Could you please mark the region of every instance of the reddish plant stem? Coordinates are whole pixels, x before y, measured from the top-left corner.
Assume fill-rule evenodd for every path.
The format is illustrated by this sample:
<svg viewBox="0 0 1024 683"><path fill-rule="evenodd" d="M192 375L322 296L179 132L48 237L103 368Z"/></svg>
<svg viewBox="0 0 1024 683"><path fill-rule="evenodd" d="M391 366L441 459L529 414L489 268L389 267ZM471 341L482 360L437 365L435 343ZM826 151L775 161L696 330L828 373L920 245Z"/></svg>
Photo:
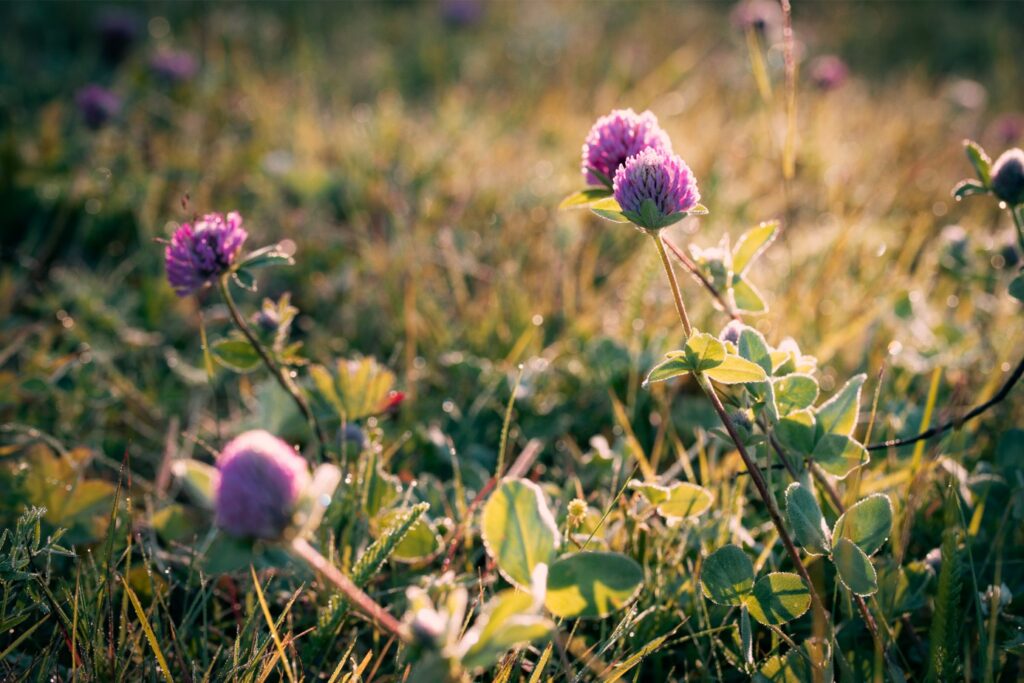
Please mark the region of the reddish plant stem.
<svg viewBox="0 0 1024 683"><path fill-rule="evenodd" d="M815 611L824 619L826 612L808 572L802 562L798 551L786 529L779 509L757 465L747 451L731 419L713 388L702 377L699 381L735 445L748 470L749 475L766 507L779 536L798 573L807 585Z"/></svg>
<svg viewBox="0 0 1024 683"><path fill-rule="evenodd" d="M750 476L766 508L779 536L797 571L807 586L815 612L825 624L827 614L814 586L810 576L802 562L798 551L786 529L780 512L773 495L769 489L757 464L749 454L730 416L708 380L698 373L694 373L698 382L710 401L743 460ZM651 234L657 246L676 301L676 307L687 338L693 332L687 318L674 271L665 251L660 232Z"/></svg>
<svg viewBox="0 0 1024 683"><path fill-rule="evenodd" d="M404 642L410 642L409 634L399 621L371 598L303 538L295 538L291 545L292 551L333 584L355 606L384 630L396 638Z"/></svg>

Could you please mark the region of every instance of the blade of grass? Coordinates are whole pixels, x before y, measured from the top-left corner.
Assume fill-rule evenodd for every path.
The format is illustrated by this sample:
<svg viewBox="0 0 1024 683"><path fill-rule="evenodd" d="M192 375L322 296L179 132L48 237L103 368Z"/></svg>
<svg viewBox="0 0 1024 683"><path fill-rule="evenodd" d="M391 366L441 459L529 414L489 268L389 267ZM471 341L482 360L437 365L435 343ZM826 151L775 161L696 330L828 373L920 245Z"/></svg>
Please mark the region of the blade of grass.
<svg viewBox="0 0 1024 683"><path fill-rule="evenodd" d="M283 664L287 677L291 683L295 683L295 679L288 659L284 650L284 647L275 625L263 592L253 566L249 565L254 584L255 591L263 614Z"/></svg>
<svg viewBox="0 0 1024 683"><path fill-rule="evenodd" d="M121 582L127 596L131 603L143 629L150 646L164 675L168 681L173 683L174 679L170 671L166 660L143 608L138 598L125 579L121 576Z"/></svg>

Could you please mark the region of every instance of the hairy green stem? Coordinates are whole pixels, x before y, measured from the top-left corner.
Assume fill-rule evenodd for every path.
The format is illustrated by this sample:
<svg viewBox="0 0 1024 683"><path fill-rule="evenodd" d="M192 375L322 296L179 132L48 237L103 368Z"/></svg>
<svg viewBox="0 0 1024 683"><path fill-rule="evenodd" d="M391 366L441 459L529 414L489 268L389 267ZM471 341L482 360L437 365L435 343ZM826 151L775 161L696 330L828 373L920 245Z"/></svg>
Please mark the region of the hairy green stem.
<svg viewBox="0 0 1024 683"><path fill-rule="evenodd" d="M308 402L292 379L263 346L257 338L239 311L230 292L228 275L223 275L218 282L220 291L235 324L256 351L264 364L280 385L293 399L312 430L319 441L322 457L327 454L327 439L323 430Z"/></svg>
<svg viewBox="0 0 1024 683"><path fill-rule="evenodd" d="M654 241L663 265L669 280L673 295L676 309L680 319L687 339L692 335L692 329L681 294L677 279L668 257L660 231L653 231L648 233Z"/></svg>

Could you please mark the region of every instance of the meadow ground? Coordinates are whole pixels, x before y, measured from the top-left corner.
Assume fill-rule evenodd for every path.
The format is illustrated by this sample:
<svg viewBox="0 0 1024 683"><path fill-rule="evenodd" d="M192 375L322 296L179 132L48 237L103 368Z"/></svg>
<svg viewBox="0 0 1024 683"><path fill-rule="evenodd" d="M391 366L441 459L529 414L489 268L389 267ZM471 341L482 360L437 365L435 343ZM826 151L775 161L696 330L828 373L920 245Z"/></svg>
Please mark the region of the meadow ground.
<svg viewBox="0 0 1024 683"><path fill-rule="evenodd" d="M1022 674L1024 396L1019 386L976 418L912 446L868 448L956 418L997 392L1021 361L1021 303L1011 295L1022 259L1011 211L990 195L952 198L956 182L976 175L962 141L975 139L994 157L1024 141L1021 5L1013 2L794 3L790 43L779 5L757 5L759 24L727 2L445 2L126 4L7 3L0 7L0 520L0 677L4 680L532 680L1017 680ZM763 221L779 221L774 239L748 270L767 310L738 313L747 327L734 346L714 340L669 382L643 382L666 352L706 338L684 338L662 262L642 232L559 202L582 186L579 150L596 118L621 107L652 111L696 178L707 216L690 216L662 230L725 296L740 297L738 237ZM232 437L256 428L277 434L342 481L289 507L287 531L255 542L231 535L213 464ZM238 329L217 286L180 298L168 282L164 247L184 222L238 210L252 249L278 243L267 268L243 268L228 291L284 376L276 378ZM294 539L305 539L402 624L391 631L306 562ZM673 256L692 326L721 339L730 315ZM707 361L714 348L761 373L759 382L734 383ZM246 492L242 525L280 502L270 485ZM776 525L747 466L747 451L784 518ZM326 436L323 445L282 383L302 399ZM732 439L713 408L717 395L742 433ZM886 509L840 525L839 516L882 500ZM797 581L784 591L766 578L774 571ZM804 415L813 423L808 443L796 431ZM787 528L799 547L799 567L786 547Z"/></svg>

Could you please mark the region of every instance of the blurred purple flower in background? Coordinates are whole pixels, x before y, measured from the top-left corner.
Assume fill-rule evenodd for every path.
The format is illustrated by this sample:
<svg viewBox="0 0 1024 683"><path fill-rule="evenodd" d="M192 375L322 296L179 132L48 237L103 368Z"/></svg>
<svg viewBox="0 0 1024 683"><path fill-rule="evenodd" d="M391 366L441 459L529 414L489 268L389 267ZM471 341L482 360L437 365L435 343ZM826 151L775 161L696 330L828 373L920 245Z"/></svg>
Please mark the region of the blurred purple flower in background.
<svg viewBox="0 0 1024 683"><path fill-rule="evenodd" d="M183 223L175 232L165 251L165 258L168 281L179 297L185 297L197 291L214 279L229 270L248 235L242 227L242 218L238 212L232 212L225 216L215 213L208 214L193 224Z"/></svg>
<svg viewBox="0 0 1024 683"><path fill-rule="evenodd" d="M276 540L282 537L292 521L296 504L303 491L309 486L311 479L306 461L288 444L263 429L242 433L226 445L217 460L220 477L215 494L215 522L218 527L235 536Z"/></svg>
<svg viewBox="0 0 1024 683"><path fill-rule="evenodd" d="M198 63L194 56L187 51L179 50L160 50L150 60L150 67L155 76L164 81L173 84L185 82L192 79L198 71Z"/></svg>
<svg viewBox="0 0 1024 683"><path fill-rule="evenodd" d="M136 13L123 9L110 9L102 13L96 21L96 29L99 35L101 46L101 55L108 64L116 64L122 61L127 55L132 46L141 37L143 21Z"/></svg>
<svg viewBox="0 0 1024 683"><path fill-rule="evenodd" d="M779 3L773 0L745 0L734 7L731 13L731 20L734 26L740 31L753 30L763 35L776 32L781 26L783 17Z"/></svg>
<svg viewBox="0 0 1024 683"><path fill-rule="evenodd" d="M820 90L825 91L834 90L844 85L849 75L848 67L842 59L834 55L823 55L815 59L810 66L810 79L814 86Z"/></svg>
<svg viewBox="0 0 1024 683"><path fill-rule="evenodd" d="M472 25L480 21L484 12L484 5L483 0L440 0L440 13L444 22L450 26L461 27Z"/></svg>
<svg viewBox="0 0 1024 683"><path fill-rule="evenodd" d="M582 162L581 169L588 185L601 186L607 182L593 173L598 172L611 181L619 168L628 158L648 148L671 153L672 146L669 137L660 127L656 116L648 110L638 115L631 109L613 111L609 114L598 119L589 132L582 149Z"/></svg>
<svg viewBox="0 0 1024 683"><path fill-rule="evenodd" d="M1024 133L1024 115L1016 113L1007 113L999 116L990 124L989 129L990 136L995 139L999 147L1006 147L1018 142Z"/></svg>
<svg viewBox="0 0 1024 683"><path fill-rule="evenodd" d="M1013 207L1024 203L1024 152L1019 148L1014 148L1004 152L994 163L991 170L991 185L993 193L1001 200Z"/></svg>
<svg viewBox="0 0 1024 683"><path fill-rule="evenodd" d="M82 88L76 93L75 100L80 114L88 127L95 130L101 127L120 112L122 106L120 97L111 91L97 84L91 84Z"/></svg>
<svg viewBox="0 0 1024 683"><path fill-rule="evenodd" d="M661 227L647 220L642 209L646 200L652 200L661 218L693 209L701 199L695 177L684 161L678 156L669 152L648 148L629 158L616 172L614 180L614 196L624 213L629 212L636 215L629 218L641 228L653 229Z"/></svg>

